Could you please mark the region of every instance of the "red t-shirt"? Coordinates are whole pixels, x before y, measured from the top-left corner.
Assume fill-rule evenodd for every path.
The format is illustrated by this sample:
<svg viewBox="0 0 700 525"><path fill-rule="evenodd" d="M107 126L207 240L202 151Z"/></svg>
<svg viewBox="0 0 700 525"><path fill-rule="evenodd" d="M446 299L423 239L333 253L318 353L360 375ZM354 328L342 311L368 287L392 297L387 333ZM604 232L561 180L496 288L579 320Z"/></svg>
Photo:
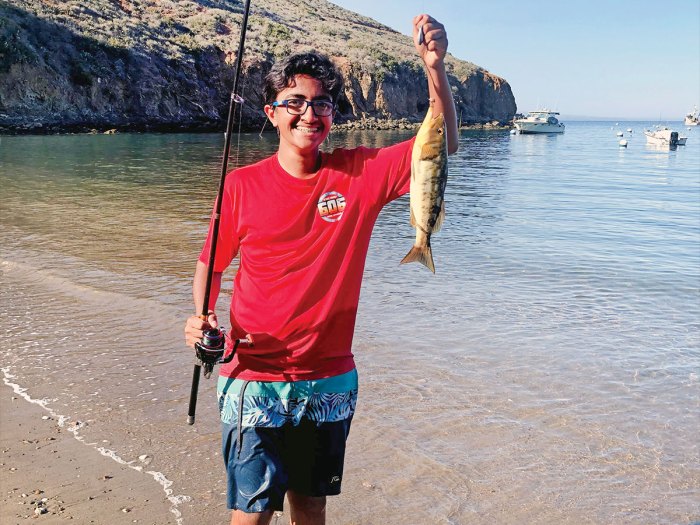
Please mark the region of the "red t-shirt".
<svg viewBox="0 0 700 525"><path fill-rule="evenodd" d="M410 162L413 139L385 148L338 149L329 154L323 153L321 169L311 179L298 179L284 171L275 155L255 164L232 171L226 177L214 270L223 272L240 250L240 267L235 277L230 311L231 337L240 338L251 335L255 346L240 345L233 361L220 369L220 375L258 381L292 381L318 379L344 373L355 368L351 347L365 261L372 230L379 213L385 204L408 192L410 181ZM208 237L199 260L208 263L210 241Z"/></svg>

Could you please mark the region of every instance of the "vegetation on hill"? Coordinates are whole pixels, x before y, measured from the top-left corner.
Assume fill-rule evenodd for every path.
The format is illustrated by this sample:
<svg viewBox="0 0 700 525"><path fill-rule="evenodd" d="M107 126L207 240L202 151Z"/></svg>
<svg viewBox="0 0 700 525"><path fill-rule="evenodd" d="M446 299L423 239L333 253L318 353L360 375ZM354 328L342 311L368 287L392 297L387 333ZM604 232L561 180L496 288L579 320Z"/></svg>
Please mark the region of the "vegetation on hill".
<svg viewBox="0 0 700 525"><path fill-rule="evenodd" d="M0 5L0 127L11 131L114 126L144 128L213 128L222 125L241 27L243 3L230 0L11 0ZM243 117L245 125L258 126L262 118L261 79L275 60L297 50L316 49L332 56L345 74L347 87L339 108L345 121L398 119L421 120L427 94L425 75L410 38L374 21L323 0L289 0L283 3L266 0L253 0L249 21L244 58L243 85L247 102ZM507 121L515 112L515 103L508 82L470 63L449 57L447 63L459 112L466 122Z"/></svg>

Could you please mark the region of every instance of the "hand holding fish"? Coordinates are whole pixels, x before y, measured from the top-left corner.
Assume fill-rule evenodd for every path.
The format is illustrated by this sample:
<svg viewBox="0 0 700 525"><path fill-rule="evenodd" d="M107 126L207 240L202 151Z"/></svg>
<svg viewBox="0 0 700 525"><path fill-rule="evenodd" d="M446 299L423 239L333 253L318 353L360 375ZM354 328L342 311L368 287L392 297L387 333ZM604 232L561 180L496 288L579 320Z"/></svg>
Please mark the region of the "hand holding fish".
<svg viewBox="0 0 700 525"><path fill-rule="evenodd" d="M445 64L448 42L445 26L426 14L421 14L413 17L413 37L415 48L425 65L428 82L428 95L433 107L433 114L437 116L442 113L444 117L447 136L448 154L456 153L458 146L458 136L456 111Z"/></svg>
<svg viewBox="0 0 700 525"><path fill-rule="evenodd" d="M447 35L444 26L433 18L426 14L417 15L413 20L413 38L416 49L423 60L427 67L434 67L443 62L447 51L448 44Z"/></svg>

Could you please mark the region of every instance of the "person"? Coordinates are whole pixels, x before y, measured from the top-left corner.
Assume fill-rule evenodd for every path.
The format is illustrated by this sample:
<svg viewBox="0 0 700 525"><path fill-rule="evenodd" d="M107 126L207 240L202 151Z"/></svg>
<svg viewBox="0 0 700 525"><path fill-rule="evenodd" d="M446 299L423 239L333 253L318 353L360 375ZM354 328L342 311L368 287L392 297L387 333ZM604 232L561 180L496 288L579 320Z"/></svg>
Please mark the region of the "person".
<svg viewBox="0 0 700 525"><path fill-rule="evenodd" d="M329 133L343 84L342 77L329 58L317 53L300 53L275 64L265 79L265 113L279 134L278 153L255 164L232 171L226 176L207 320L193 314L187 321L184 334L189 347L201 340L203 330L219 326L214 307L220 289L221 275L236 255L241 254L230 306L230 338L245 338L252 344L239 346L232 362L221 366L217 389L222 427L222 450L228 476L228 503L234 525L267 524L288 497L291 524L310 525L325 524L326 496L340 494L346 441L356 404L358 381L351 346L363 271L372 228L383 206L409 191L412 139L384 148L337 149L329 154L319 150ZM430 101L434 114L444 113L449 153L457 151L456 113L444 63L448 42L444 26L424 13L413 19L413 42L428 71ZM195 312L203 312L211 227L192 280Z"/></svg>

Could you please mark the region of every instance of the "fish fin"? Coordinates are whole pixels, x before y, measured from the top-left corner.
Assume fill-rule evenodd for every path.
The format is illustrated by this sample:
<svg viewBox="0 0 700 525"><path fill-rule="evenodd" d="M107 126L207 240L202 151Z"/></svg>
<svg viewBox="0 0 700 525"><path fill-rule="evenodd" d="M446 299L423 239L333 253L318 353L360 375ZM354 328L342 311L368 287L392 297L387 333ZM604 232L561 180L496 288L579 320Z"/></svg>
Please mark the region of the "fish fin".
<svg viewBox="0 0 700 525"><path fill-rule="evenodd" d="M445 215L445 204L444 199L441 204L441 208L439 213L436 219L436 221L431 233L439 232L443 224Z"/></svg>
<svg viewBox="0 0 700 525"><path fill-rule="evenodd" d="M416 227L416 220L412 208L410 208L410 222L411 226Z"/></svg>
<svg viewBox="0 0 700 525"><path fill-rule="evenodd" d="M413 262L419 262L424 265L434 273L435 273L435 269L430 244L425 246L413 246L406 256L401 260L400 264L403 264Z"/></svg>

